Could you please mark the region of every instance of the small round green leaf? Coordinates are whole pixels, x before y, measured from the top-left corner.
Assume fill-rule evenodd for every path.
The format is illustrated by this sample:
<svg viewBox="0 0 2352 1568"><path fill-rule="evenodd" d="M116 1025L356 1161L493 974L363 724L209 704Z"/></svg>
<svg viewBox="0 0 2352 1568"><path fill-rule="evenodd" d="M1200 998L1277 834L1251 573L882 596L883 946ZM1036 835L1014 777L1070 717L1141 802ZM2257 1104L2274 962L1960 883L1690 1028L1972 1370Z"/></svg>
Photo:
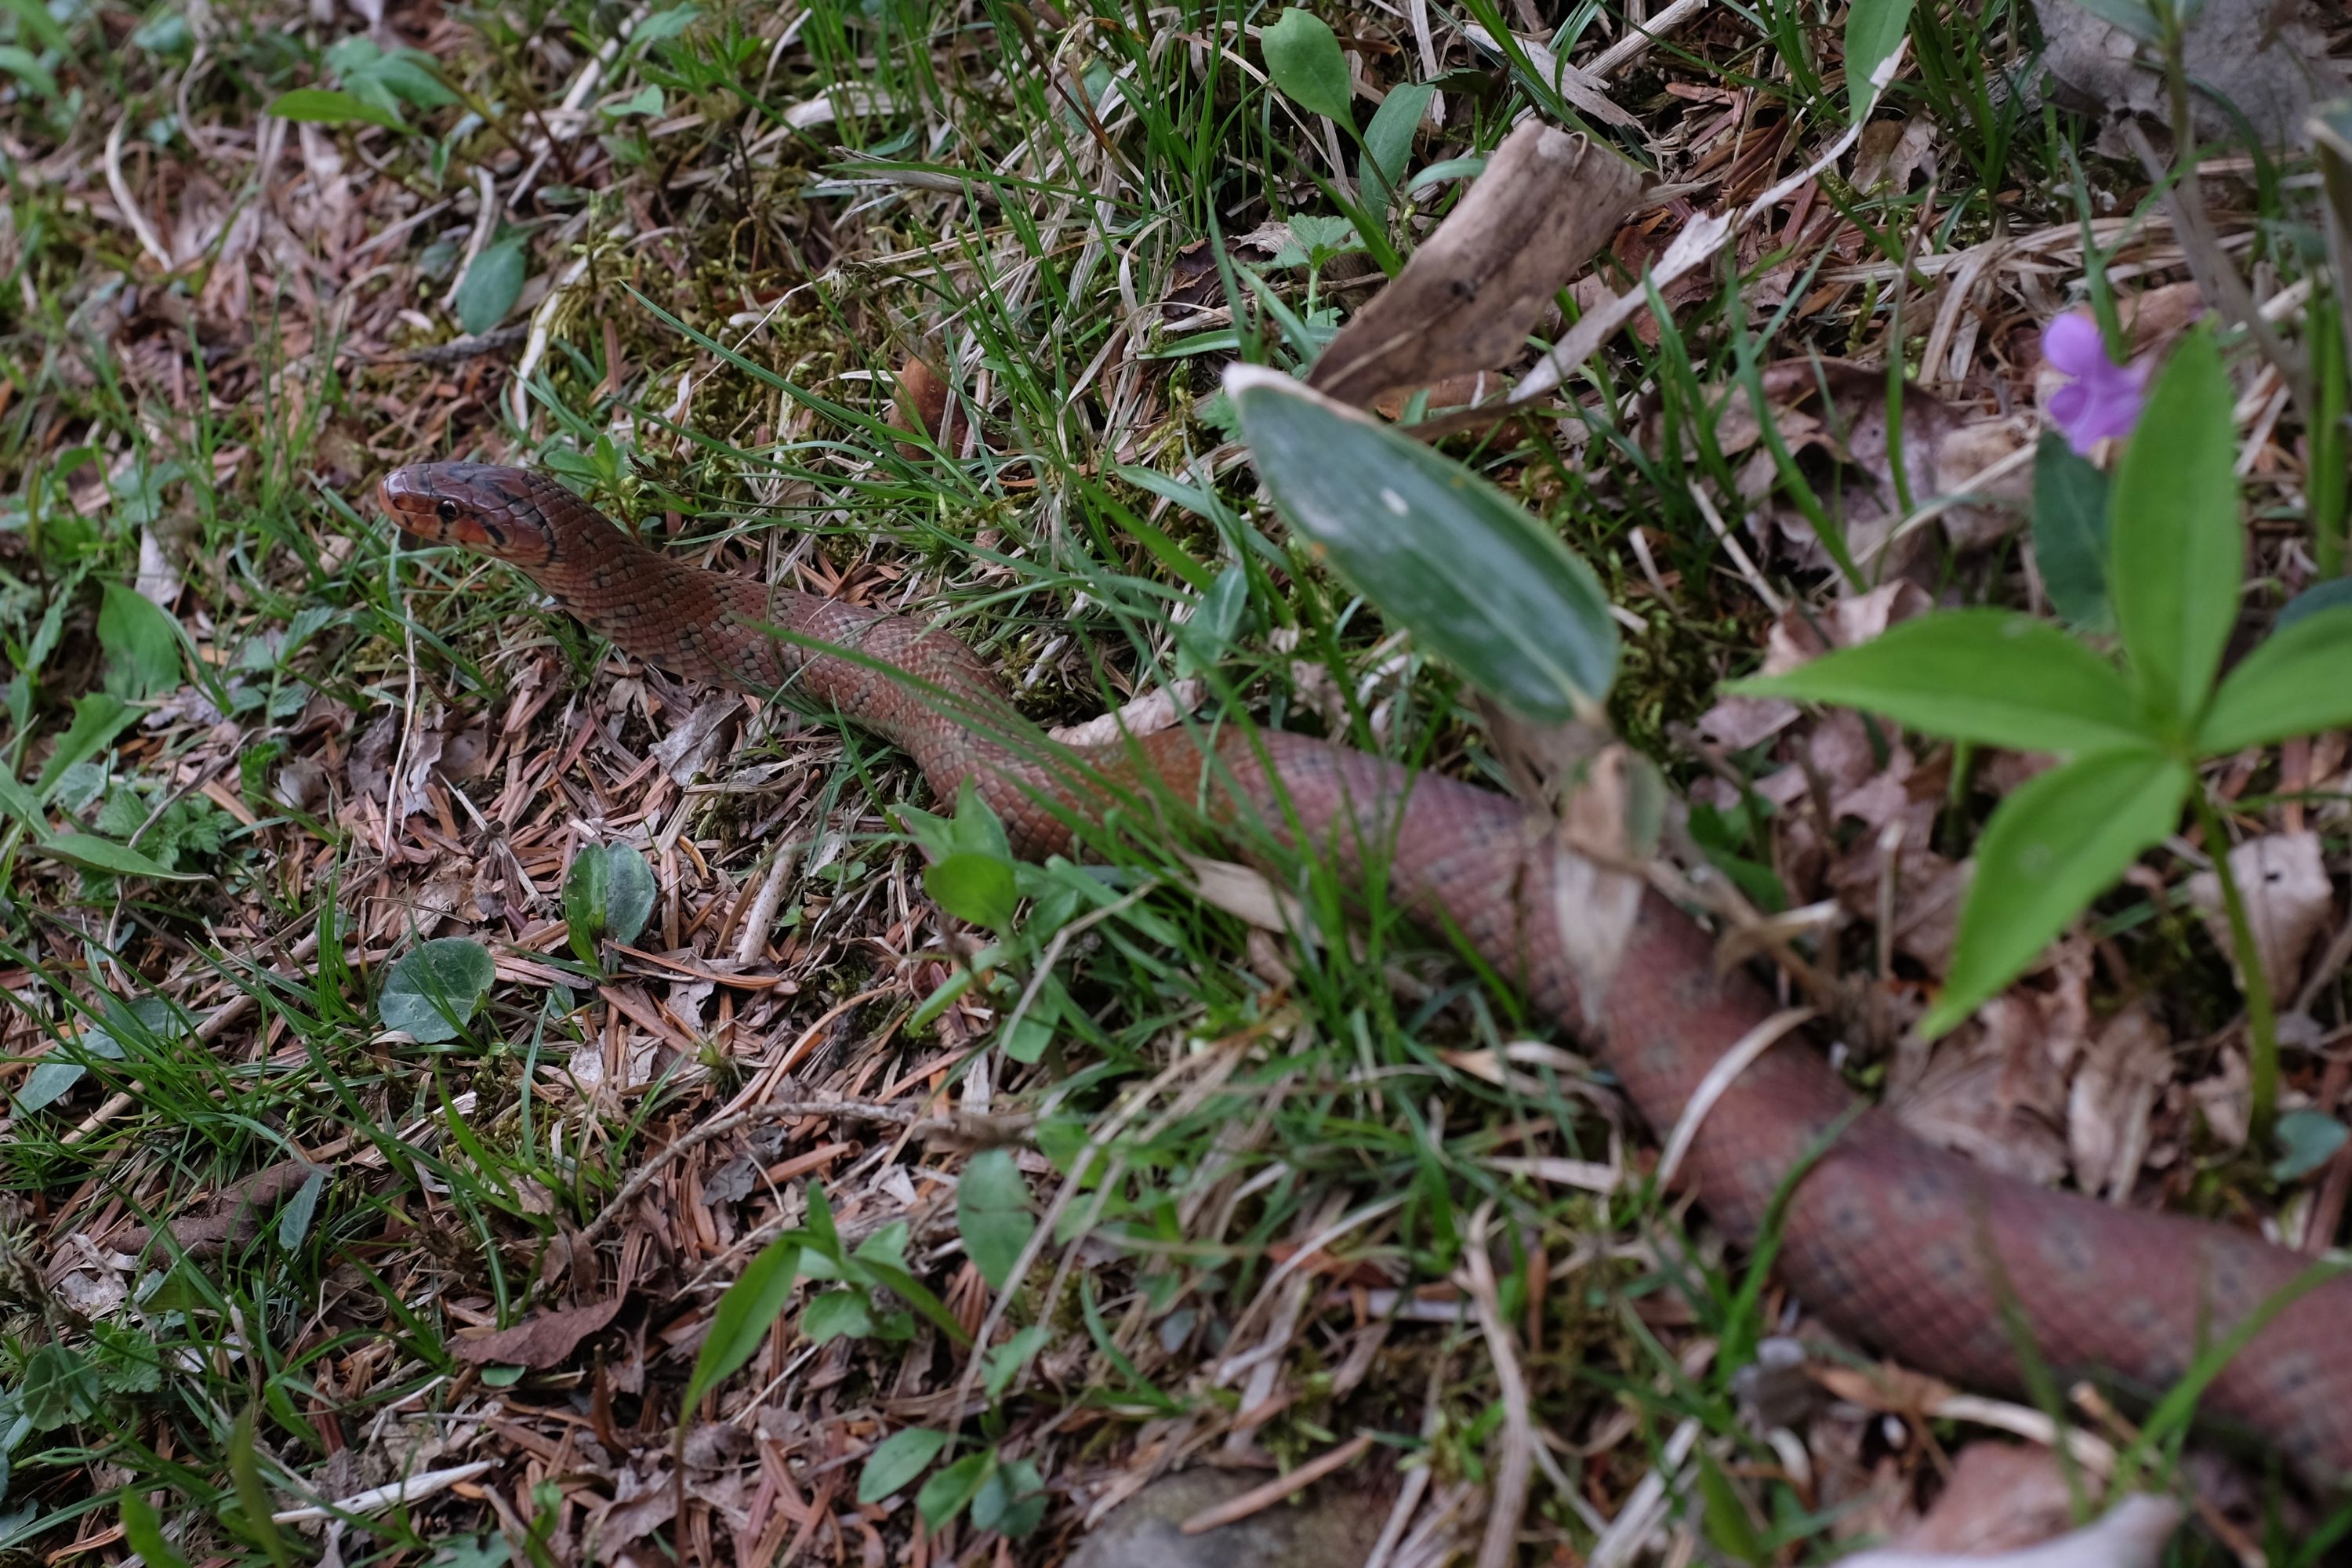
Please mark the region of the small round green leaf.
<svg viewBox="0 0 2352 1568"><path fill-rule="evenodd" d="M869 1452L858 1486L857 1501L862 1507L878 1503L899 1491L923 1472L950 1439L949 1433L925 1428L908 1428L893 1434Z"/></svg>
<svg viewBox="0 0 2352 1568"><path fill-rule="evenodd" d="M97 1409L102 1392L97 1367L79 1352L53 1342L35 1349L25 1363L17 1395L21 1410L36 1430L47 1431L87 1417Z"/></svg>
<svg viewBox="0 0 2352 1568"><path fill-rule="evenodd" d="M479 943L465 938L444 938L425 942L402 957L392 968L379 999L379 1015L385 1028L404 1031L421 1043L436 1043L455 1038L481 1003L496 976L492 955Z"/></svg>
<svg viewBox="0 0 2352 1568"><path fill-rule="evenodd" d="M658 893L654 877L642 854L631 845L614 843L584 846L575 856L563 889L563 904L573 950L586 962L594 962L596 942L605 938L625 945L635 942L650 917Z"/></svg>
<svg viewBox="0 0 2352 1568"><path fill-rule="evenodd" d="M934 1531L940 1529L970 1501L992 1468L995 1455L984 1450L968 1455L930 1477L918 1494L917 1507L927 1523Z"/></svg>
<svg viewBox="0 0 2352 1568"><path fill-rule="evenodd" d="M1350 110L1351 86L1347 64L1334 32L1326 23L1305 9L1289 7L1262 31L1261 44L1269 77L1279 90L1305 110L1352 126Z"/></svg>
<svg viewBox="0 0 2352 1568"><path fill-rule="evenodd" d="M1029 1192L1012 1153L1002 1148L983 1151L968 1162L957 1184L958 1224L966 1252L992 1289L1002 1289L1034 1231L1035 1221L1029 1205Z"/></svg>
<svg viewBox="0 0 2352 1568"><path fill-rule="evenodd" d="M1235 364L1223 382L1265 485L1286 518L1389 617L1491 695L1531 720L1557 721L1596 716L1616 672L1620 642L1605 595L1590 567L1528 512L1472 471L1404 435L1274 371Z"/></svg>
<svg viewBox="0 0 2352 1568"><path fill-rule="evenodd" d="M924 875L925 889L940 907L955 917L1002 932L1009 931L1018 899L1017 884L1011 865L989 856L957 851L926 868Z"/></svg>
<svg viewBox="0 0 2352 1568"><path fill-rule="evenodd" d="M519 299L527 276L528 250L526 236L513 235L489 244L473 260L458 286L454 301L461 326L467 333L479 335L498 326Z"/></svg>
<svg viewBox="0 0 2352 1568"><path fill-rule="evenodd" d="M2352 1136L2344 1124L2321 1111L2303 1108L2280 1117L2274 1131L2281 1154L2269 1172L2275 1181L2292 1181L2310 1173L2326 1162Z"/></svg>

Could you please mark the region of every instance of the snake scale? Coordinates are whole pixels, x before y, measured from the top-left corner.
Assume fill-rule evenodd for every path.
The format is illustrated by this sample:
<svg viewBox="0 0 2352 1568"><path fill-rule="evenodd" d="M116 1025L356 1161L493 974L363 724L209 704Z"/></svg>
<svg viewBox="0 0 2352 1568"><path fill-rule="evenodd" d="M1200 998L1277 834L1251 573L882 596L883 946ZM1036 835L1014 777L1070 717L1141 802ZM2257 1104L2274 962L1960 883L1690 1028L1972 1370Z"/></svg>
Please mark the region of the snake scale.
<svg viewBox="0 0 2352 1568"><path fill-rule="evenodd" d="M381 503L411 533L511 563L594 632L679 677L761 693L787 689L905 749L942 799L970 779L1003 821L1015 853L1033 859L1068 849L1075 824L1172 798L1234 835L1244 858L1251 834L1323 858L1350 887L1380 870L1387 900L1433 930L1452 929L1504 977L1596 1051L1653 1129L1672 1129L1711 1066L1776 1012L1767 989L1742 970L1719 973L1712 937L1670 901L1648 893L1615 976L1598 1001L1578 996L1551 912L1556 849L1521 805L1478 787L1284 731L1183 727L1085 749L1045 745L975 654L954 637L906 617L692 565L644 546L550 477L512 468L437 462L399 468L382 483ZM2011 1392L2023 1388L2020 1335L2059 1382L2084 1375L2142 1393L2164 1391L2233 1329L2255 1331L2203 1392L2200 1415L2272 1442L2308 1480L2328 1489L2352 1479L2352 1274L2311 1280L2309 1259L2221 1224L2115 1206L2004 1176L1923 1142L1856 1098L1818 1052L1786 1039L1745 1067L1702 1120L1683 1169L1721 1230L1752 1242L1784 1177L1817 1153L1787 1200L1775 1268L1801 1301L1838 1330L1954 1384Z"/></svg>

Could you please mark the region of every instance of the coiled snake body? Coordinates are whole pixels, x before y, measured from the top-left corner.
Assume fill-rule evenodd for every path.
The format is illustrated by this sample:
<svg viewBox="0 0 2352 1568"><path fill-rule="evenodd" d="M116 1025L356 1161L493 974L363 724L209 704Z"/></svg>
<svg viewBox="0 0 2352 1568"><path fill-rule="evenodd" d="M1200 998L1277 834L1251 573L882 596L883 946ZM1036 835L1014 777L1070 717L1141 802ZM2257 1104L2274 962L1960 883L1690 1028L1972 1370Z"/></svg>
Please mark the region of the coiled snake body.
<svg viewBox="0 0 2352 1568"><path fill-rule="evenodd" d="M961 641L904 617L698 568L646 549L550 478L518 469L447 462L403 468L383 481L382 503L413 534L467 547L515 564L569 611L624 648L684 678L761 692L789 689L905 748L943 799L969 778L1003 820L1016 853L1036 858L1068 848L1074 822L1168 796L1247 837L1250 830L1322 858L1351 883L1381 861L1387 899L1434 929L1453 928L1500 973L1597 1050L1654 1129L1672 1128L1712 1065L1775 1012L1766 990L1744 973L1717 973L1711 937L1670 902L1649 893L1613 981L1596 1005L1577 995L1551 910L1556 850L1518 805L1487 791L1299 736L1228 728L1209 738L1188 727L1072 751L1045 745ZM1821 1318L1912 1365L1965 1385L2018 1390L2020 1330L2056 1378L2102 1375L2144 1394L2172 1386L2209 1348L2295 1286L2308 1287L2259 1328L2204 1391L2201 1412L2272 1441L2315 1484L2352 1480L2352 1275L2309 1282L2307 1259L2221 1225L2114 1206L1996 1174L1916 1138L1878 1110L1853 1115L1793 1189L1783 1216L1779 1275ZM1719 1227L1752 1241L1782 1180L1853 1107L1854 1097L1818 1053L1787 1040L1748 1065L1704 1117L1684 1166Z"/></svg>

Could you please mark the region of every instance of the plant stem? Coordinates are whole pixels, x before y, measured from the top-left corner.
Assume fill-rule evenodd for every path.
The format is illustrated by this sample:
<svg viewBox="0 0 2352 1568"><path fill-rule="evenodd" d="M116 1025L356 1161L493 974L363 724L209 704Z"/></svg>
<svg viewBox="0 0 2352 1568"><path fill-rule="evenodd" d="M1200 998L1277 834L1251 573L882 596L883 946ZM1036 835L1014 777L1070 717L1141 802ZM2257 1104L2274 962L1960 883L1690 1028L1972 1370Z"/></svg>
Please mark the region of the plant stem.
<svg viewBox="0 0 2352 1568"><path fill-rule="evenodd" d="M2202 785L2191 793L2219 882L2246 998L2249 1027L2251 1143L2266 1147L2275 1113L2278 1080L2278 1044L2270 979L2261 960L2243 899L2230 865L2228 843L2221 816Z"/></svg>

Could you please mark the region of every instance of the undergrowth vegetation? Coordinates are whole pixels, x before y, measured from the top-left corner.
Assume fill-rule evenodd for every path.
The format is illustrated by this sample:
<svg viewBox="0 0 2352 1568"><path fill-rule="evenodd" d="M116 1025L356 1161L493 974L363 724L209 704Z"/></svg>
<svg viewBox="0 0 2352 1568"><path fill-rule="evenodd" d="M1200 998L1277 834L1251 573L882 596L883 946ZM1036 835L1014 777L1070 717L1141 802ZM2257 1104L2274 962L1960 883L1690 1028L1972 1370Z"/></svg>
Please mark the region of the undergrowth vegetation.
<svg viewBox="0 0 2352 1568"><path fill-rule="evenodd" d="M1398 1563L1465 1560L1511 1487L1519 1562L1821 1562L1931 1504L1970 1425L1855 1377L1793 1416L1764 1374L1807 1321L1674 1189L1609 1074L1494 975L1306 856L1269 883L1229 884L1198 821L1139 811L1048 865L1020 864L977 801L935 799L897 752L820 717L683 686L597 640L506 567L403 538L371 499L395 464L458 456L545 468L653 542L704 563L936 618L971 644L1039 724L1067 726L1189 681L1205 723L1303 731L1501 790L1519 784L1510 720L1267 505L1222 372L1235 359L1302 373L1471 187L1520 115L1580 130L1641 167L1644 192L1502 379L1643 278L1696 221L1781 195L1507 421L1433 426L1473 395L1444 384L1385 405L1576 552L1614 608L1605 721L1694 803L1677 829L1756 918L1744 949L1854 977L1832 1026L1858 1088L1898 1079L1950 958L1894 907L1946 897L2017 772L1969 745L2041 742L1889 709L1956 752L1845 713L1846 763L1790 762L1785 726L1727 732L1721 681L1770 668L1786 694L1872 705L1781 654L1866 641L1895 597L2049 613L2107 648L2116 626L2034 489L2042 323L2079 305L2116 348L2170 347L2215 258L2259 292L2256 321L2199 328L2252 523L2246 592L2206 617L2216 658L2344 566L2344 347L2313 160L2243 154L2196 205L2044 90L2037 16L2020 0L1865 5L1890 81L1848 72L1849 12L1793 0L1681 5L1655 39L1601 0L1272 8L1029 0L440 4L12 0L0 10L0 1555L145 1563L1053 1562L1156 1473L1221 1456L1260 1479L1339 1453L1339 1489ZM2272 1001L2233 879L2219 942L2189 885L2222 835L2307 829L2341 869L2347 763L2334 710L2213 729L2164 765L2201 839L2123 871L2169 816L1956 1004L2076 1008L2071 1044L2145 1002L2177 1048L2093 1167L2064 1131L2069 1081L2037 1085L2028 1168L2331 1248L2345 1203L2342 952ZM2177 1560L2314 1562L2347 1526L2262 1468ZM2186 1412L2103 1436L2165 1485L2179 1480ZM1894 847L1831 795L1885 788L1920 831ZM1979 1087L1934 1109L2000 1145L2010 1107Z"/></svg>

